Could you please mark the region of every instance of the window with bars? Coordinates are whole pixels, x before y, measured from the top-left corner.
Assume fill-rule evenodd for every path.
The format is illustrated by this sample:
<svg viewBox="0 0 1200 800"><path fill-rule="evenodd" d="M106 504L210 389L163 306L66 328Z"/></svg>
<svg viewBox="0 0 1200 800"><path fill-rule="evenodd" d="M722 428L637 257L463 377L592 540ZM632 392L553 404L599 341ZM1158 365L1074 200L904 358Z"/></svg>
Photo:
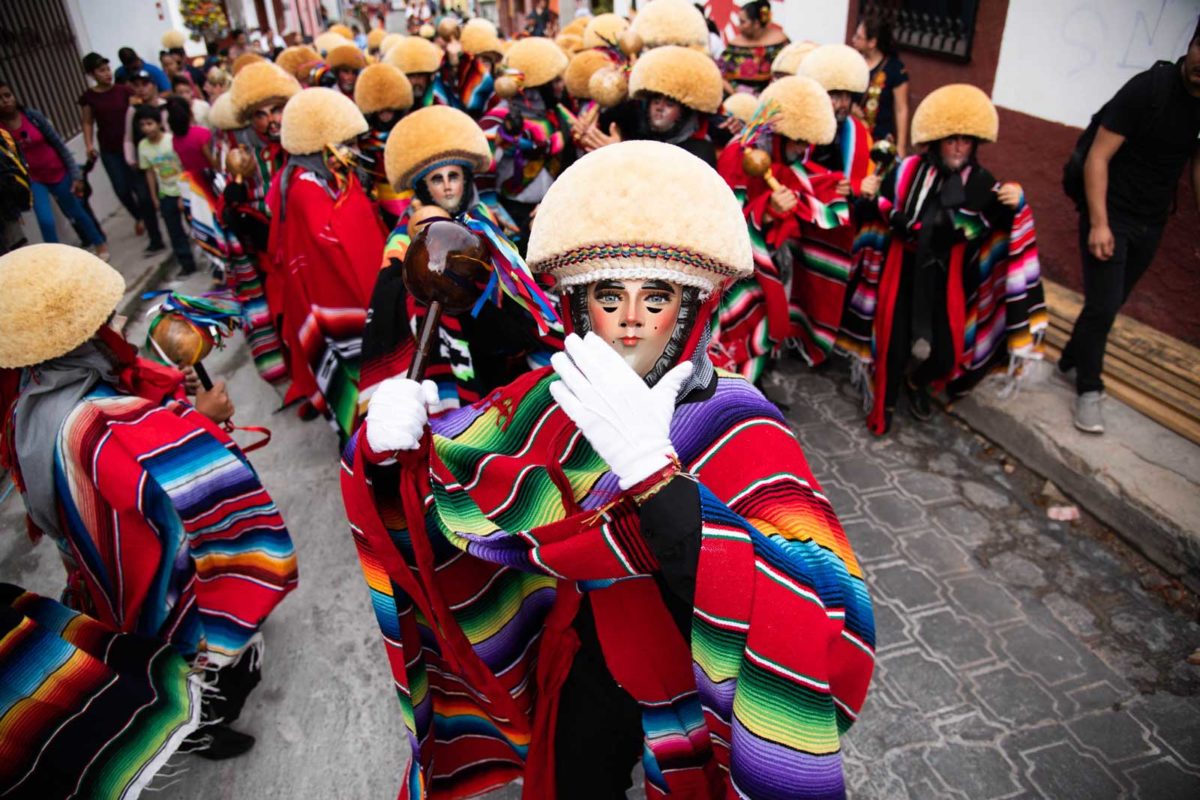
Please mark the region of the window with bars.
<svg viewBox="0 0 1200 800"><path fill-rule="evenodd" d="M970 62L979 0L859 0L860 19L870 16L882 19L890 25L896 47L963 62Z"/></svg>
<svg viewBox="0 0 1200 800"><path fill-rule="evenodd" d="M81 128L77 99L87 84L81 69L78 45L63 0L0 0L0 77L10 83L19 103L44 112L65 140L79 133Z"/></svg>

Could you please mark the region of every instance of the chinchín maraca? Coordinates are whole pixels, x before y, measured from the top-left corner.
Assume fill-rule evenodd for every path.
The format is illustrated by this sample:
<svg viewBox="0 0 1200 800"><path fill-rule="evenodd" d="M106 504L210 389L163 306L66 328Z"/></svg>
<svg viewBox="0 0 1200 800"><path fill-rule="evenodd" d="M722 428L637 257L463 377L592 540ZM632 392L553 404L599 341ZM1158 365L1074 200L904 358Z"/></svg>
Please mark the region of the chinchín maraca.
<svg viewBox="0 0 1200 800"><path fill-rule="evenodd" d="M483 293L489 271L489 255L482 237L462 224L449 219L434 217L421 226L409 247L404 259L403 276L405 287L414 298L429 308L418 336L416 351L408 373L408 378L418 381L422 379L441 314L445 311L454 314L470 310Z"/></svg>
<svg viewBox="0 0 1200 800"><path fill-rule="evenodd" d="M202 363L214 346L221 347L225 336L232 334L241 323L241 308L236 302L207 297L193 297L167 292L161 303L149 312L153 315L147 340L163 359L178 366L192 366L206 391L214 385ZM147 299L155 297L155 292L143 296Z"/></svg>

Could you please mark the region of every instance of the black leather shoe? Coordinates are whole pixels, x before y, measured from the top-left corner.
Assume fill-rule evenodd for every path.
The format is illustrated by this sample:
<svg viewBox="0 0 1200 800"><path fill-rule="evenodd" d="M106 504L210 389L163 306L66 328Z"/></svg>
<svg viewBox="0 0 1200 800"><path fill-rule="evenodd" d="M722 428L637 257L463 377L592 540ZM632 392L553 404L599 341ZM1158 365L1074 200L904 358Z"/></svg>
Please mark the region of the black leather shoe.
<svg viewBox="0 0 1200 800"><path fill-rule="evenodd" d="M184 743L183 751L214 761L229 759L245 754L254 746L256 740L253 736L235 730L224 724L217 724L203 726L187 738Z"/></svg>
<svg viewBox="0 0 1200 800"><path fill-rule="evenodd" d="M933 414L932 403L928 388L923 386L921 387L916 387L911 385L908 386L909 404L912 415L918 420L924 422L930 420Z"/></svg>

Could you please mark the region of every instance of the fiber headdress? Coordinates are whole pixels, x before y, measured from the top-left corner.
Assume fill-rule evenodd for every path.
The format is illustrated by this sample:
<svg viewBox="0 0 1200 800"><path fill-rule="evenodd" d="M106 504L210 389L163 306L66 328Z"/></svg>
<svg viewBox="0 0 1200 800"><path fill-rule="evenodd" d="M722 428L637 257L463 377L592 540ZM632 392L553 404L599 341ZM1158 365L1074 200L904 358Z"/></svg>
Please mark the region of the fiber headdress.
<svg viewBox="0 0 1200 800"><path fill-rule="evenodd" d="M486 136L477 123L466 113L448 106L428 106L409 114L396 123L389 135L385 149L385 162L388 181L397 190L411 189L416 182L432 169L451 164L467 166L478 172L486 170L491 163L492 157Z"/></svg>
<svg viewBox="0 0 1200 800"><path fill-rule="evenodd" d="M819 46L814 42L806 40L788 44L779 52L772 63L771 70L772 74L796 75L799 67L808 54Z"/></svg>
<svg viewBox="0 0 1200 800"><path fill-rule="evenodd" d="M998 136L998 116L995 108L986 94L977 87L967 84L951 84L939 88L927 95L918 106L912 120L912 139L914 144L922 144L936 141L954 135L972 136L984 141L995 142Z"/></svg>
<svg viewBox="0 0 1200 800"><path fill-rule="evenodd" d="M407 75L436 72L441 65L444 54L442 50L430 41L420 37L405 37L389 48L383 60L395 66Z"/></svg>
<svg viewBox="0 0 1200 800"><path fill-rule="evenodd" d="M167 31L162 35L161 40L162 47L168 50L180 48L184 47L186 40L185 34L181 31L172 29Z"/></svg>
<svg viewBox="0 0 1200 800"><path fill-rule="evenodd" d="M709 56L692 49L678 46L664 46L648 51L636 61L629 77L629 93L637 100L649 94L663 95L680 103L690 109L706 113L715 113L720 106L723 94L723 85L720 69Z"/></svg>
<svg viewBox="0 0 1200 800"><path fill-rule="evenodd" d="M367 65L367 58L358 47L350 42L335 47L328 52L326 59L326 63L331 70L346 68L360 70Z"/></svg>
<svg viewBox="0 0 1200 800"><path fill-rule="evenodd" d="M788 76L771 83L761 94L760 101L764 105L774 103L778 108L778 114L773 123L773 129L787 138L812 144L827 144L833 141L836 134L836 122L826 90L813 79L801 76Z"/></svg>
<svg viewBox="0 0 1200 800"><path fill-rule="evenodd" d="M244 124L235 113L232 100L232 94L227 91L220 95L213 101L208 118L209 124L218 130L226 131L241 128Z"/></svg>
<svg viewBox="0 0 1200 800"><path fill-rule="evenodd" d="M550 272L563 289L604 279L661 279L699 288L704 295L712 294L728 282L752 274L753 264L749 235L741 207L729 186L703 161L675 145L651 141L629 141L598 149L578 160L555 181L541 203L530 236L527 260L533 272Z"/></svg>
<svg viewBox="0 0 1200 800"><path fill-rule="evenodd" d="M583 33L582 40L583 47L588 49L616 45L621 35L630 27L630 23L624 18L614 13L605 13L594 17L589 21Z"/></svg>
<svg viewBox="0 0 1200 800"><path fill-rule="evenodd" d="M406 110L412 106L414 101L413 88L404 73L392 65L385 63L377 63L366 67L359 75L355 84L354 101L365 116L385 109Z"/></svg>
<svg viewBox="0 0 1200 800"><path fill-rule="evenodd" d="M337 90L325 88L313 88L304 91L292 98L284 108L281 126L281 143L284 149L295 156L320 152L328 146L337 145L357 138L368 130L368 124L354 102Z"/></svg>
<svg viewBox="0 0 1200 800"><path fill-rule="evenodd" d="M842 44L827 44L814 48L804 56L795 73L815 79L827 92L844 91L859 94L866 91L870 78L870 70L864 58L852 47Z"/></svg>
<svg viewBox="0 0 1200 800"><path fill-rule="evenodd" d="M589 80L598 70L614 66L615 62L607 49L590 49L576 53L571 59L563 76L567 91L574 97L581 99L590 99Z"/></svg>
<svg viewBox="0 0 1200 800"><path fill-rule="evenodd" d="M384 28L373 28L367 35L367 42L368 50L373 51L377 51L388 33Z"/></svg>
<svg viewBox="0 0 1200 800"><path fill-rule="evenodd" d="M265 61L263 57L256 53L243 53L234 60L230 66L230 74L235 77L246 67L254 63Z"/></svg>
<svg viewBox="0 0 1200 800"><path fill-rule="evenodd" d="M306 78L311 69L321 62L321 56L317 51L306 45L287 47L276 56L276 64L299 80Z"/></svg>
<svg viewBox="0 0 1200 800"><path fill-rule="evenodd" d="M400 41L406 38L404 34L398 33L388 33L383 39L379 46L379 51L381 56L386 54L391 48Z"/></svg>
<svg viewBox="0 0 1200 800"><path fill-rule="evenodd" d="M349 43L353 43L350 38L335 32L327 31L314 38L313 45L321 54L326 54L336 47L342 45Z"/></svg>
<svg viewBox="0 0 1200 800"><path fill-rule="evenodd" d="M677 45L687 47L707 47L708 29L702 13L688 0L651 0L644 8L640 8L632 24L632 30L640 36L646 49L667 45Z"/></svg>
<svg viewBox="0 0 1200 800"><path fill-rule="evenodd" d="M749 122L759 104L758 100L754 95L747 93L736 93L724 99L724 109L727 114L739 120L744 124Z"/></svg>
<svg viewBox="0 0 1200 800"><path fill-rule="evenodd" d="M552 40L544 37L528 37L517 41L511 46L504 58L504 65L506 69L520 73L519 83L523 89L535 88L549 83L563 74L568 64L568 57Z"/></svg>
<svg viewBox="0 0 1200 800"><path fill-rule="evenodd" d="M30 366L66 354L91 338L115 309L125 290L125 281L118 271L85 250L62 244L36 244L20 248L0 257L0 318L0 369Z"/></svg>
<svg viewBox="0 0 1200 800"><path fill-rule="evenodd" d="M279 101L286 101L302 90L299 83L292 75L273 63L266 61L259 61L246 66L234 79L229 91L236 115L244 121L256 110Z"/></svg>
<svg viewBox="0 0 1200 800"><path fill-rule="evenodd" d="M484 53L502 54L503 48L496 26L487 19L480 17L476 17L465 23L460 34L460 43L464 51L470 55L478 55Z"/></svg>

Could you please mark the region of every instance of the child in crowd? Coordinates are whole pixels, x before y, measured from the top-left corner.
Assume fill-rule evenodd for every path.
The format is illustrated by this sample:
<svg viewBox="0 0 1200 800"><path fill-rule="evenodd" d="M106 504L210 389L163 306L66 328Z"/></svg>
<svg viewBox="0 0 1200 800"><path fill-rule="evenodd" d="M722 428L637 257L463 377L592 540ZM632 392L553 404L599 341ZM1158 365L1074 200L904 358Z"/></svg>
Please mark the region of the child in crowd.
<svg viewBox="0 0 1200 800"><path fill-rule="evenodd" d="M167 227L172 249L180 267L180 274L186 276L195 272L195 263L191 248L191 240L184 226L183 198L180 180L183 170L179 155L175 152L172 135L164 130L159 109L152 107L139 107L135 113L134 124L143 137L137 147L139 168L145 171L153 204Z"/></svg>

